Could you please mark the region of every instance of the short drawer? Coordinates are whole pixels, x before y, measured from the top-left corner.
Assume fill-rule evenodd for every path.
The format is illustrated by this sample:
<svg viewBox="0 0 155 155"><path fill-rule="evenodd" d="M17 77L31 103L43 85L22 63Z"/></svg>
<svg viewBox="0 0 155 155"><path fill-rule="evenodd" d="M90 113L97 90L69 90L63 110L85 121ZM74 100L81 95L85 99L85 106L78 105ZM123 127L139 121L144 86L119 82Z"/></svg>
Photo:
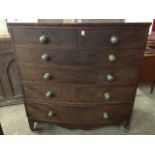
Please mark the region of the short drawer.
<svg viewBox="0 0 155 155"><path fill-rule="evenodd" d="M28 113L28 117L33 119L50 121L53 122L57 121L64 122L81 122L79 123L86 122L96 122L113 121L117 121L129 119L131 114L132 108L132 104L128 105L123 104L117 105L105 105L85 106L75 106L77 107L71 106L61 106L45 104L27 103L26 106Z"/></svg>
<svg viewBox="0 0 155 155"><path fill-rule="evenodd" d="M80 30L80 46L83 47L104 47L129 46L144 46L146 34L147 33L143 27L122 27L109 28L107 27L108 28L89 29L85 28Z"/></svg>
<svg viewBox="0 0 155 155"><path fill-rule="evenodd" d="M13 31L14 40L16 44L16 45L23 44L29 44L46 45L63 45L67 46L69 45L76 46L77 42L77 37L78 35L77 30L68 28L56 28L40 27L36 28L38 27L33 28L29 27L31 28L14 28Z"/></svg>
<svg viewBox="0 0 155 155"><path fill-rule="evenodd" d="M37 48L33 48L17 47L16 51L17 57L19 62L25 63L29 63L38 64L36 63L48 65L50 64L63 65L84 65L109 66L116 67L120 66L122 67L133 66L138 64L141 62L144 50L143 48L115 48L95 49L88 49L68 48L50 48L44 47L46 48L41 47Z"/></svg>
<svg viewBox="0 0 155 155"><path fill-rule="evenodd" d="M30 100L37 101L35 100L49 101L66 102L70 102L74 104L86 103L90 104L97 103L116 103L122 101L133 101L135 93L135 86L122 86L116 87L109 86L105 87L97 86L92 86L72 85L58 85L50 84L52 85L46 84L40 84L28 83L24 83L24 87L25 97L26 100Z"/></svg>
<svg viewBox="0 0 155 155"><path fill-rule="evenodd" d="M138 79L138 71L139 71L138 67L118 68L111 68L91 67L90 66L84 67L68 67L66 68L62 66L63 67L58 67L40 66L32 64L21 64L20 67L22 77L23 81L28 81L40 83L44 83L55 84L55 83L62 84L88 84L107 85L113 85L132 84L136 84L136 83ZM112 78L113 79L108 79L108 78Z"/></svg>

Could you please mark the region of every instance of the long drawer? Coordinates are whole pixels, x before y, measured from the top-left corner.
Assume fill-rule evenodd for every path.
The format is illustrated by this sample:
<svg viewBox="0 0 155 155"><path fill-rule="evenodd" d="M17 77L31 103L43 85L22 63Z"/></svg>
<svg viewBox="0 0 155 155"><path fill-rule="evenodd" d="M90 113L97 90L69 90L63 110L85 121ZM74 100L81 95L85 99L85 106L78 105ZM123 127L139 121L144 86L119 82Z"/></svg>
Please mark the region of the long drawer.
<svg viewBox="0 0 155 155"><path fill-rule="evenodd" d="M102 47L123 46L134 46L139 45L143 46L145 41L144 39L146 35L146 31L144 31L144 27L140 26L134 27L129 26L129 27L125 26L125 27L108 26L108 27L104 26L96 28L88 27L65 27L49 27L44 27L40 26L34 28L30 26L29 28L27 25L27 28L21 27L16 28L15 26L13 29L14 39L16 44L36 44L59 45L64 46L62 45L69 46L76 46L78 42L78 46L85 47ZM115 38L117 39L117 42L115 42ZM116 37L113 39L111 37ZM114 40L114 42L112 41L111 40Z"/></svg>
<svg viewBox="0 0 155 155"><path fill-rule="evenodd" d="M112 86L103 87L99 86L94 86L92 87L91 85L87 86L79 85L58 85L50 84L52 85L46 84L40 84L28 83L24 83L24 87L25 97L26 100L30 100L37 101L37 100L46 101L66 102L71 102L76 104L81 103L86 103L90 104L99 103L103 104L104 102L109 103L115 103L123 101L133 101L133 100L135 93L135 86L118 86L120 87Z"/></svg>
<svg viewBox="0 0 155 155"><path fill-rule="evenodd" d="M101 66L116 67L121 66L122 67L132 66L136 65L140 63L142 59L142 54L144 50L143 48L115 48L95 49L89 49L69 48L64 48L60 47L55 48L39 47L33 48L35 47L25 47L21 46L16 48L16 54L19 62L28 63L38 64L43 64L47 65L51 64L64 65L82 65Z"/></svg>
<svg viewBox="0 0 155 155"><path fill-rule="evenodd" d="M28 81L42 83L40 82L52 84L56 83L63 84L89 84L108 85L113 85L132 84L136 84L137 80L137 75L139 70L138 67L134 68L133 67L127 68L102 68L90 66L84 67L85 66L78 67L74 67L72 66L68 67L58 66L60 67L42 66L31 64L20 64L20 68L23 82L24 81ZM111 78L113 79L108 79Z"/></svg>
<svg viewBox="0 0 155 155"><path fill-rule="evenodd" d="M28 117L32 119L48 121L55 122L77 122L81 123L88 122L100 122L117 121L129 119L131 114L132 108L132 104L128 104L110 105L105 105L85 106L61 106L55 105L43 104L27 103L26 106L28 114Z"/></svg>

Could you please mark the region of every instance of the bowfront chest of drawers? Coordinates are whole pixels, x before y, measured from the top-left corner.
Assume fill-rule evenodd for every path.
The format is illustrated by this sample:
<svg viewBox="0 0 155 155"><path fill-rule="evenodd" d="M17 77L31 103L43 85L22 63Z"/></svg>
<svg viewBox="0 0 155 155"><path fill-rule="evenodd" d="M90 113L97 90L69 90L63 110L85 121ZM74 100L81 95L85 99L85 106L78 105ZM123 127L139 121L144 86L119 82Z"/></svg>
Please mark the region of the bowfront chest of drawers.
<svg viewBox="0 0 155 155"><path fill-rule="evenodd" d="M35 130L34 125L35 122L48 122L71 128L77 128L88 129L102 126L108 124L124 124L125 127L128 127L130 122L137 85L139 71L145 47L146 40L150 24L148 23L122 23L100 24L44 24L38 23L34 24L10 23L8 25L16 50L16 55L18 62L22 82L25 101L25 107L31 130Z"/></svg>

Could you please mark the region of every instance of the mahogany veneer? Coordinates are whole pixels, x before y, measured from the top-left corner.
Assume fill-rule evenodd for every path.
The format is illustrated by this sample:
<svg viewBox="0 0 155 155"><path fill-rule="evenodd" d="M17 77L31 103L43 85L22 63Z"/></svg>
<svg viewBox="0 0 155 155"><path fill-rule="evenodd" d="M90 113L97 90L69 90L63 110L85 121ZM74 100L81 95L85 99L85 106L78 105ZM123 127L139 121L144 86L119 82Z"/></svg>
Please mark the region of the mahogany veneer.
<svg viewBox="0 0 155 155"><path fill-rule="evenodd" d="M16 48L16 54L20 71L24 93L26 110L31 130L35 130L34 126L34 122L47 122L56 124L71 128L77 128L88 129L109 124L124 124L124 127L129 127L138 80L138 75L143 56L150 23L125 23L91 24L54 24L44 23L26 24L20 23L16 24L10 23L8 26L13 39L13 42Z"/></svg>

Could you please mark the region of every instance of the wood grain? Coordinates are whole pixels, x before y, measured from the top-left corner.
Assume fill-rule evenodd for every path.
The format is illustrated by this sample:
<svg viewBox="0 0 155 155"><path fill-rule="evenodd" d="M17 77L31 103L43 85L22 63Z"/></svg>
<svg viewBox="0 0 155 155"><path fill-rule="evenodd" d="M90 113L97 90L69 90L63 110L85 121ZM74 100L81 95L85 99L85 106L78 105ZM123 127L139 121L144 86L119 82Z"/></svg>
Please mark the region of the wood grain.
<svg viewBox="0 0 155 155"><path fill-rule="evenodd" d="M78 122L82 123L91 122L95 122L99 123L99 122L118 121L128 119L129 119L132 110L131 106L125 104L115 105L109 105L87 106L66 106L68 107L63 106L51 105L45 104L41 104L27 103L28 116L32 119L45 120L52 122ZM49 117L48 114L49 110L50 112L52 109L54 113L53 117ZM106 112L108 114L108 118L106 119L104 119L102 115L104 113L102 112Z"/></svg>
<svg viewBox="0 0 155 155"><path fill-rule="evenodd" d="M12 23L8 25L16 50L16 54L21 75L23 85L25 101L26 111L28 118L30 129L34 131L34 122L49 122L67 127L71 127L86 129L109 124L123 124L125 128L129 127L138 80L138 75L143 56L150 23L120 23L92 24L65 24L33 23L23 24ZM49 40L47 44L40 44L39 39L42 34L46 35ZM114 75L114 79L111 83L106 81L105 76L110 73ZM48 81L42 80L43 76L46 72L50 73L52 78ZM113 45L110 41L111 36L116 36L119 40L117 44ZM108 58L111 53L116 57L116 62L111 63ZM41 58L43 54L48 54L49 59L45 63ZM50 90L54 93L53 97L47 98L45 94ZM105 92L110 93L111 97L109 100L105 100L104 95ZM51 109L54 113L53 117L49 117L48 113ZM107 119L103 119L103 113L107 114ZM85 35L81 36L81 31L84 31Z"/></svg>
<svg viewBox="0 0 155 155"><path fill-rule="evenodd" d="M137 66L137 64L139 64L142 57L142 53L144 52L144 48L143 47L139 48L114 48L94 49L86 49L58 47L46 47L41 46L28 47L22 46L16 48L16 52L17 56L19 62L26 63L30 63L44 65L62 65L60 66L69 65L89 65L93 66L114 67L120 67ZM115 55L117 60L113 64L109 62L108 57L111 53ZM44 53L49 55L49 61L46 62L42 61L41 57Z"/></svg>
<svg viewBox="0 0 155 155"><path fill-rule="evenodd" d="M21 87L21 83L18 70L17 63L15 59L15 58L14 54L15 50L12 45L10 39L0 39L0 97L1 103L0 101L0 106L3 106L17 104L22 103L23 99L22 91Z"/></svg>
<svg viewBox="0 0 155 155"><path fill-rule="evenodd" d="M56 85L50 84L52 85L46 84L48 85L43 84L37 85L39 84L28 83L24 83L24 87L25 95L26 99L35 101L36 100L48 101L71 102L74 104L78 103L89 104L99 103L102 104L106 101L106 102L117 102L115 103L122 101L132 101L135 94L135 87L133 86L119 86L121 87L115 86L107 86L103 87L99 86L95 86L89 85L91 86L73 85ZM107 101L104 98L104 93L105 93L108 92L110 93L112 97L111 99ZM49 91L51 91L55 94L53 97L49 98L46 97L46 93Z"/></svg>
<svg viewBox="0 0 155 155"><path fill-rule="evenodd" d="M56 67L46 66L48 67L44 66L39 67L38 65L30 64L21 64L20 66L22 78L24 82L32 82L39 83L56 84L54 83L63 84L80 84L103 85L123 85L136 84L137 81L138 67L122 68L107 68L90 66L82 67L83 66L77 67L72 67L64 68L60 66ZM111 73L114 78L115 79L111 82L107 81L106 76ZM50 74L50 79L46 81L43 78L46 72Z"/></svg>

